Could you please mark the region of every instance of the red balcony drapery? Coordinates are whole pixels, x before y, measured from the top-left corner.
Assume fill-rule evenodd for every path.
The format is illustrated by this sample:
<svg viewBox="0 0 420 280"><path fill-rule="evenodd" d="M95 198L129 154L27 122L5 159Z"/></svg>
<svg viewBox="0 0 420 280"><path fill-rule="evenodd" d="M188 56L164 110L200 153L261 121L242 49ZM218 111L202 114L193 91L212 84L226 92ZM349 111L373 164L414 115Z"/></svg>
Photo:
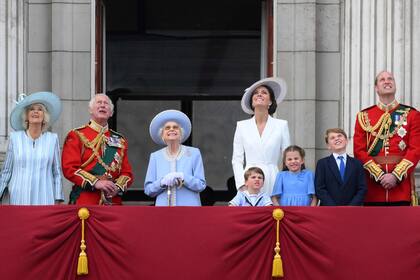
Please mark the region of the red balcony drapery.
<svg viewBox="0 0 420 280"><path fill-rule="evenodd" d="M134 206L114 207L89 206L90 216L86 223L85 234L89 267L89 275L76 277L78 255L80 251L81 224L77 214L79 208L75 206L32 207L0 206L0 233L0 279L270 279L275 243L275 221L272 216L273 207L138 207ZM280 240L285 279L418 279L420 275L420 208L416 207L282 207L285 214L280 227Z"/></svg>

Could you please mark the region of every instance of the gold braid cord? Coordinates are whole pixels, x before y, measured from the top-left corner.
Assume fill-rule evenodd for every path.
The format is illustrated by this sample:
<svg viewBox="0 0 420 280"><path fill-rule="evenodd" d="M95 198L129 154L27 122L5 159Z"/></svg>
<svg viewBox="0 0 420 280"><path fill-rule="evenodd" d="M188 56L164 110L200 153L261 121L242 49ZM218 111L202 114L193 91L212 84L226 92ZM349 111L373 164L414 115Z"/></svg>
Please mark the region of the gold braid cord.
<svg viewBox="0 0 420 280"><path fill-rule="evenodd" d="M279 231L280 229L280 220L282 220L284 216L284 214L283 210L279 209L274 209L272 214L274 219L276 220L276 246L274 250L275 251L275 255L273 261L272 273L272 277L282 277L284 276L282 259L281 260L280 251Z"/></svg>
<svg viewBox="0 0 420 280"><path fill-rule="evenodd" d="M107 172L114 172L121 169L122 161L122 160L117 161L117 164L112 163L109 167L102 159L101 155L99 154L99 150L106 142L106 137L101 133L99 133L97 137L96 136L94 140L90 141L89 141L84 134L76 130L75 129L76 134L77 134L84 145L86 147L92 150L92 154L90 158L84 163L83 162L82 168L86 166L92 161L95 156L98 162L98 163L102 165ZM124 144L122 148L121 146L121 156L120 154L121 160L124 156ZM121 138L122 142L123 145L125 141L123 138Z"/></svg>
<svg viewBox="0 0 420 280"><path fill-rule="evenodd" d="M381 136L385 134L388 135L389 129L390 126L392 122L390 114L386 112L382 115L376 124L372 127L369 120L367 112L359 112L358 116L358 120L360 125L362 128L367 134L367 142L366 140L368 152L369 155L376 146L376 145L380 138L381 140ZM371 141L371 136L375 137L372 143L370 143ZM375 131L379 128L378 132Z"/></svg>
<svg viewBox="0 0 420 280"><path fill-rule="evenodd" d="M81 239L81 243L80 247L81 251L79 255L78 262L77 271L77 275L87 275L88 273L88 262L87 255L85 251L87 247L86 248L85 239L85 220L89 218L89 210L86 208L80 208L78 212L78 216L80 219L82 224Z"/></svg>
<svg viewBox="0 0 420 280"><path fill-rule="evenodd" d="M410 174L411 191L411 205L413 206L417 206L419 205L418 201L418 197L417 195L415 183L414 172Z"/></svg>
<svg viewBox="0 0 420 280"><path fill-rule="evenodd" d="M402 112L400 120L396 123L396 127L391 131L390 131L392 120L390 113L387 111L384 113L382 115L374 126L371 125L370 120L366 111L359 112L357 116L359 123L361 127L366 133L366 140L368 152L369 155L372 152L379 140L387 141L395 135L399 129L406 121L410 108L406 108L403 110L398 110ZM370 144L372 136L375 137L372 143Z"/></svg>

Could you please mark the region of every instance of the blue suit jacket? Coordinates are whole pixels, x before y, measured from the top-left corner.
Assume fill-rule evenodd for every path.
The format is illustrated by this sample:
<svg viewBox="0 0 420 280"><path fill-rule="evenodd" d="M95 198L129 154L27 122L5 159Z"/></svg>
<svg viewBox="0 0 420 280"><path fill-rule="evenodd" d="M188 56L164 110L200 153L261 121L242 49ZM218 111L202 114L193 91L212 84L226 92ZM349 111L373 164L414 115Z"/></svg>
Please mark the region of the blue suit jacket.
<svg viewBox="0 0 420 280"><path fill-rule="evenodd" d="M335 159L333 155L320 159L317 163L315 177L315 183L316 195L321 201L321 205L324 206L363 205L364 197L367 191L367 187L365 179L365 175L362 163L358 160L347 155L346 167L345 171L344 182L342 179Z"/></svg>

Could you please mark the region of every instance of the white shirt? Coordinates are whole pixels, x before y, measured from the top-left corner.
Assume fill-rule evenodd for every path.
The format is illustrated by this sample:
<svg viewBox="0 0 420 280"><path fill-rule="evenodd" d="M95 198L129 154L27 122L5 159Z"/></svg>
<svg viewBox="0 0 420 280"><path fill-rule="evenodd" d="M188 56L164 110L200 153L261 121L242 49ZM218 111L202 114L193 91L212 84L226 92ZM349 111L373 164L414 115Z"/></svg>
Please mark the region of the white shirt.
<svg viewBox="0 0 420 280"><path fill-rule="evenodd" d="M347 159L347 154L345 153L341 154L333 153L333 155L336 161L338 169L340 170L340 164L341 160L337 157L342 156L343 158L343 160L346 167Z"/></svg>

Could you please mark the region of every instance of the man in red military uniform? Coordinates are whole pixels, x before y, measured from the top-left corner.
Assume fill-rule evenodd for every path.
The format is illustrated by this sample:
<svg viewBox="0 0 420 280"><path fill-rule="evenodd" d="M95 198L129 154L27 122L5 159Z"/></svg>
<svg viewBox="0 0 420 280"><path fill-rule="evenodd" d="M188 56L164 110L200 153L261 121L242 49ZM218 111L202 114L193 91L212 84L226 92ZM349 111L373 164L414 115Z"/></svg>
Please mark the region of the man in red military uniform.
<svg viewBox="0 0 420 280"><path fill-rule="evenodd" d="M133 181L133 176L127 153L128 145L126 139L120 134L112 130L108 129L108 119L113 115L113 105L109 97L104 94L98 94L89 102L89 107L91 118L90 122L86 125L72 130L67 135L63 148L62 157L62 168L64 176L74 184L70 196L70 204L86 204L91 205L104 204L108 205L113 204L121 205L121 197L128 187Z"/></svg>
<svg viewBox="0 0 420 280"><path fill-rule="evenodd" d="M375 89L379 98L378 104L365 109L358 113L355 126L354 143L354 156L362 161L367 174L368 190L365 200L365 205L376 206L392 206L416 204L417 200L415 195L414 170L420 158L420 113L412 107L398 103L395 99L396 87L393 74L384 70L375 77Z"/></svg>

